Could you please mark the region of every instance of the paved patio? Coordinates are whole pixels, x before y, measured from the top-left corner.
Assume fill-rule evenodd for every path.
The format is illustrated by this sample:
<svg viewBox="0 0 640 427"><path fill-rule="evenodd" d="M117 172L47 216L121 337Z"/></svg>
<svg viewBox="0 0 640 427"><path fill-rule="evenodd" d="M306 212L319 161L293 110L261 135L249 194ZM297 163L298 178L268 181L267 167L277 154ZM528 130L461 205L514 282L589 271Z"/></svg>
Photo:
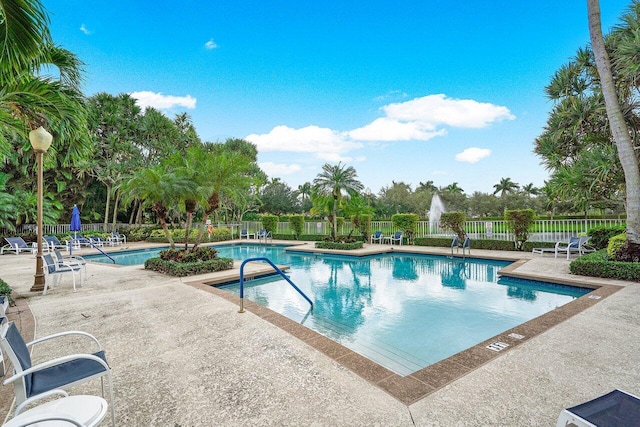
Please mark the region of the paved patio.
<svg viewBox="0 0 640 427"><path fill-rule="evenodd" d="M620 290L526 341L438 389L409 406L329 356L254 313L238 314L238 305L209 291L185 283L206 278L171 278L136 267L90 263L86 285L73 294L69 278L45 297L30 293L35 265L33 255L0 255L1 276L22 298L10 309L11 317L17 320L24 334L39 336L70 329L84 330L97 336L103 344L114 373L117 423L122 426L296 425L392 426L511 425L554 425L561 410L617 388L640 395L640 285L634 283L570 276L566 259L520 253L473 250L474 255L526 260L515 264L512 273L599 286L621 286ZM14 392L11 387L0 387L1 414L6 414ZM41 346L34 355L35 361L61 354L61 349ZM99 380L70 389L72 393L99 393ZM419 250L429 253L448 254L448 249L434 248L397 247L393 250ZM77 349L78 343L71 341L63 351ZM129 249L141 246L129 243Z"/></svg>

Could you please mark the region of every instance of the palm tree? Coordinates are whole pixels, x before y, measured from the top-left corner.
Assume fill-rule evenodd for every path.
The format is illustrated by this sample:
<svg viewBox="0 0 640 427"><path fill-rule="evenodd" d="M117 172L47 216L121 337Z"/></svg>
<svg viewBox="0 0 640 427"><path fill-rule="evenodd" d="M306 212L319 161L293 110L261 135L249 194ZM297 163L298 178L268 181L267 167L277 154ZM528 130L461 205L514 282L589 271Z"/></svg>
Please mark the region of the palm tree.
<svg viewBox="0 0 640 427"><path fill-rule="evenodd" d="M532 182L528 184L522 186L522 192L526 195L527 199L533 195L535 195L539 194L539 189L536 188Z"/></svg>
<svg viewBox="0 0 640 427"><path fill-rule="evenodd" d="M29 130L44 126L57 133L57 137L73 141L69 148L71 156L75 158L90 147L85 121L86 117L83 99L80 89L82 64L72 53L53 44L48 27L48 17L39 0L0 2L0 83L0 128L0 161L11 152L12 146L9 135L17 134L26 139ZM59 75L58 79L41 74L50 66L57 68Z"/></svg>
<svg viewBox="0 0 640 427"><path fill-rule="evenodd" d="M326 195L331 195L333 199L332 217L332 239L335 240L337 233L337 211L339 203L342 197L342 192L355 193L363 190L364 186L357 180L357 174L355 170L352 166L347 167L340 162L333 166L325 163L322 168L323 170L314 180L314 187L318 193Z"/></svg>
<svg viewBox="0 0 640 427"><path fill-rule="evenodd" d="M122 191L131 198L134 195L142 200L145 205L150 206L152 210L162 227L166 237L172 249L176 247L166 222L168 209L179 204L183 194L188 194L193 192L194 183L174 170L173 170L160 165L142 169L139 171L123 185Z"/></svg>
<svg viewBox="0 0 640 427"><path fill-rule="evenodd" d="M624 173L626 190L627 230L627 246L626 250L629 260L640 258L640 169L637 156L619 101L611 69L611 65L602 34L599 1L597 0L588 0L588 17L591 42L601 86L610 127Z"/></svg>
<svg viewBox="0 0 640 427"><path fill-rule="evenodd" d="M459 186L457 182L455 182L453 183L448 185L443 189L442 190L450 193L457 194L463 194L464 192L464 190L460 187Z"/></svg>
<svg viewBox="0 0 640 427"><path fill-rule="evenodd" d="M507 194L512 194L518 189L519 185L511 180L511 178L501 178L499 183L493 186L495 190L493 194L495 195L500 192L500 197L504 197Z"/></svg>
<svg viewBox="0 0 640 427"><path fill-rule="evenodd" d="M417 188L416 187L416 192L423 191L434 193L438 191L438 189L435 185L433 181L429 180L427 182L423 183L424 182L419 182L419 184Z"/></svg>

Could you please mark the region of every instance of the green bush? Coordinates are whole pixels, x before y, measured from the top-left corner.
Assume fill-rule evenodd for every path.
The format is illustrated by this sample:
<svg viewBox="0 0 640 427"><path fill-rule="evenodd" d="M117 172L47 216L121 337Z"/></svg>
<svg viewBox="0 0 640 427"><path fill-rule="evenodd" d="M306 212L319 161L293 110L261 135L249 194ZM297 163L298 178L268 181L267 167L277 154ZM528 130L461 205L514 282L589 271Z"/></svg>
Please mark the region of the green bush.
<svg viewBox="0 0 640 427"><path fill-rule="evenodd" d="M11 301L11 297L12 289L3 279L0 279L0 295L5 296Z"/></svg>
<svg viewBox="0 0 640 427"><path fill-rule="evenodd" d="M587 233L590 237L589 244L590 245L597 249L602 249L607 247L610 238L619 234L625 233L626 229L625 225L615 225L613 226L604 226L591 228Z"/></svg>
<svg viewBox="0 0 640 427"><path fill-rule="evenodd" d="M261 221L264 228L267 232L271 232L273 236L274 231L277 231L277 227L279 219L278 216L272 215L264 215L261 217Z"/></svg>
<svg viewBox="0 0 640 427"><path fill-rule="evenodd" d="M517 250L523 250L524 244L528 238L530 228L533 224L535 220L535 211L531 209L524 210L506 210L504 218L506 220L509 231L514 234L514 242Z"/></svg>
<svg viewBox="0 0 640 427"><path fill-rule="evenodd" d="M210 240L206 239L209 242L216 242L230 240L231 238L231 233L230 228L222 227L214 229ZM168 243L165 235L163 229L154 229L145 240L150 242L163 243ZM186 231L185 229L173 229L171 231L174 243L184 243ZM190 243L195 243L199 229L195 228L190 231Z"/></svg>
<svg viewBox="0 0 640 427"><path fill-rule="evenodd" d="M314 241L322 241L325 239L330 237L326 235L319 235L315 234L309 235L302 234L297 238L292 234L273 234L273 238L277 240L291 240Z"/></svg>
<svg viewBox="0 0 640 427"><path fill-rule="evenodd" d="M323 241L321 242L316 242L315 247L321 249L327 249L348 250L360 249L364 246L362 241L352 242L344 242Z"/></svg>
<svg viewBox="0 0 640 427"><path fill-rule="evenodd" d="M365 242L368 242L371 234L371 225L372 215L366 214L362 214L358 215L355 215L352 217L352 221L355 227L357 228Z"/></svg>
<svg viewBox="0 0 640 427"><path fill-rule="evenodd" d="M413 242L418 222L420 218L417 214L394 214L391 219L393 226L400 229L403 233L405 239L406 238L409 243Z"/></svg>
<svg viewBox="0 0 640 427"><path fill-rule="evenodd" d="M302 233L304 226L304 216L300 215L292 215L289 219L290 224L296 238L297 239Z"/></svg>
<svg viewBox="0 0 640 427"><path fill-rule="evenodd" d="M140 226L142 227L137 227L129 229L125 233L128 242L132 242L143 241L147 239L151 233L156 227Z"/></svg>
<svg viewBox="0 0 640 427"><path fill-rule="evenodd" d="M464 212L446 212L441 214L440 221L440 225L446 230L451 231L458 236L459 242L464 242L466 236L466 232L464 231L464 227L466 220L466 216Z"/></svg>
<svg viewBox="0 0 640 427"><path fill-rule="evenodd" d="M628 262L610 261L606 250L603 249L596 252L584 255L578 258L570 263L570 270L572 274L595 277L609 278L614 279L621 280L640 281L640 263L634 262Z"/></svg>
<svg viewBox="0 0 640 427"><path fill-rule="evenodd" d="M207 261L197 262L181 262L164 260L158 257L159 258L150 258L145 263L145 269L150 270L157 271L168 275L180 277L226 270L233 269L234 260L230 258L218 258Z"/></svg>
<svg viewBox="0 0 640 427"><path fill-rule="evenodd" d="M208 261L217 258L217 251L215 248L207 247L199 247L194 250L175 249L171 249L160 251L159 256L162 260L181 262L187 262Z"/></svg>
<svg viewBox="0 0 640 427"><path fill-rule="evenodd" d="M610 259L616 259L616 253L625 245L627 238L626 233L622 233L624 234L619 234L614 236L610 238L607 247L607 254Z"/></svg>

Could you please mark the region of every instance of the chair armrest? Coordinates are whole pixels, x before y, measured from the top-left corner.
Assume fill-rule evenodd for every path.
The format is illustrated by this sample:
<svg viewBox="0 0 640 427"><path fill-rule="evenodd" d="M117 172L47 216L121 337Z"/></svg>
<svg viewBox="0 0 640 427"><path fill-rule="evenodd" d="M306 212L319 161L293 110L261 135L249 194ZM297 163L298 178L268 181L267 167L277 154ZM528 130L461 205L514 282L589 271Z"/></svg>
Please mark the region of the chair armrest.
<svg viewBox="0 0 640 427"><path fill-rule="evenodd" d="M94 355L89 354L78 353L60 357L41 363L14 375L6 379L3 383L5 385L9 384L32 373L71 361L79 359L85 359L92 360L101 364L108 373L110 369L109 365L102 359Z"/></svg>
<svg viewBox="0 0 640 427"><path fill-rule="evenodd" d="M87 337L94 341L98 347L98 351L102 350L102 346L95 336L83 331L65 331L58 333L49 335L32 341L26 344L27 347L31 347L37 344L48 340L66 336L73 335L78 335Z"/></svg>
<svg viewBox="0 0 640 427"><path fill-rule="evenodd" d="M41 425L45 425L43 424L49 425L48 421L60 421L65 422L72 426L81 427L85 426L87 424L83 424L75 418L71 417L70 415L58 413L50 413L46 414L39 414L28 416L24 418L19 419L20 426ZM8 422L7 425L11 425L11 421ZM59 425L56 422L55 425ZM45 422L44 424L41 423Z"/></svg>

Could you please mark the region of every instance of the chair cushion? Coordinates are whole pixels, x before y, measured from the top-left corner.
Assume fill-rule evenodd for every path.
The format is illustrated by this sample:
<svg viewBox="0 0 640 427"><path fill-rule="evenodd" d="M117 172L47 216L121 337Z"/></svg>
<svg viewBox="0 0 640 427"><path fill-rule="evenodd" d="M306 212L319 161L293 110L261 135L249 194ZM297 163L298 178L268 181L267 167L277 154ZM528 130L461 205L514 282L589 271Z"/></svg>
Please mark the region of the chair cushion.
<svg viewBox="0 0 640 427"><path fill-rule="evenodd" d="M58 388L62 388L67 385L91 376L105 372L105 367L95 361L87 359L76 359L39 371L32 373L32 384L30 392L28 390L28 397ZM104 351L100 351L92 354L106 361L106 357Z"/></svg>

